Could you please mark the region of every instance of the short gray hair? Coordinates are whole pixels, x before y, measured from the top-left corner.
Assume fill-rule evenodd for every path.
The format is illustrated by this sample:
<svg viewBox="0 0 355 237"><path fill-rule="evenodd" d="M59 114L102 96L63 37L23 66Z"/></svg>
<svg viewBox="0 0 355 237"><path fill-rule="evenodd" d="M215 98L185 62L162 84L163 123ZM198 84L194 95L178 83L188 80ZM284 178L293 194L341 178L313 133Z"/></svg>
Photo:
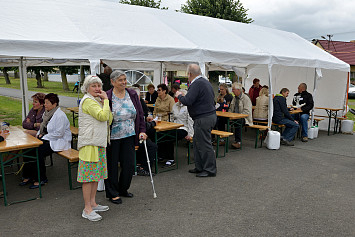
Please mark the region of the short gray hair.
<svg viewBox="0 0 355 237"><path fill-rule="evenodd" d="M126 75L125 72L124 72L120 70L114 70L110 75L110 79L114 81L118 78L122 76L122 75Z"/></svg>
<svg viewBox="0 0 355 237"><path fill-rule="evenodd" d="M237 89L243 91L243 87L241 83L235 82L232 84L232 88Z"/></svg>
<svg viewBox="0 0 355 237"><path fill-rule="evenodd" d="M190 73L195 76L198 76L202 74L201 70L199 65L195 64L189 64L187 68L187 73Z"/></svg>
<svg viewBox="0 0 355 237"><path fill-rule="evenodd" d="M88 89L91 84L96 83L100 84L102 86L103 84L101 80L98 76L94 75L90 75L86 77L82 86L81 85L81 90L83 94L86 94L88 91Z"/></svg>

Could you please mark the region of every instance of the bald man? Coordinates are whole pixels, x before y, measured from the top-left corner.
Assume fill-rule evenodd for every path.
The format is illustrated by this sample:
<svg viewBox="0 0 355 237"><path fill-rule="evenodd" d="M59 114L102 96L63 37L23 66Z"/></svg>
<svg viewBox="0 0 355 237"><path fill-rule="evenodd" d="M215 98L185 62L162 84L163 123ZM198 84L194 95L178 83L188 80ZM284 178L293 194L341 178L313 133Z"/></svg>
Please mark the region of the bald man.
<svg viewBox="0 0 355 237"><path fill-rule="evenodd" d="M187 71L190 84L188 92L185 96L182 96L180 91L177 91L175 95L181 103L187 106L190 117L194 120L194 135L193 139L195 168L188 171L191 173L195 173L197 177L215 177L217 172L215 155L211 141L211 131L215 125L217 119L214 98L214 92L211 83L203 77L201 75L201 68L196 64L189 64Z"/></svg>
<svg viewBox="0 0 355 237"><path fill-rule="evenodd" d="M298 121L302 128L301 137L302 135L301 141L303 142L307 142L308 140L308 122L310 111L313 109L314 105L313 98L311 94L307 92L307 86L305 83L301 83L298 87L298 92L294 95L293 102L292 101L293 106L297 107L297 110L301 110L302 111L298 114L291 115L295 118L294 119Z"/></svg>

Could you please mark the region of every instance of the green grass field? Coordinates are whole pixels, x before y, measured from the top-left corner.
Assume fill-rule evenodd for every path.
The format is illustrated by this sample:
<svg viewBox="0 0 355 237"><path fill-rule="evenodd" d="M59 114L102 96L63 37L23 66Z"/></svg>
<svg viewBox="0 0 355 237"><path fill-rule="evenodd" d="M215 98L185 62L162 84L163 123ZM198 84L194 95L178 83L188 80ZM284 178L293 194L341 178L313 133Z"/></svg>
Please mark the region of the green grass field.
<svg viewBox="0 0 355 237"><path fill-rule="evenodd" d="M21 112L22 104L20 100L14 99L7 97L0 96L0 121L4 121L8 122L12 125L21 125L22 123L22 117Z"/></svg>
<svg viewBox="0 0 355 237"><path fill-rule="evenodd" d="M21 107L22 109L22 104L20 100L2 96L0 96L0 121L4 121L8 122L13 126L22 125L22 112ZM66 114L72 126L72 114L71 112L63 111L67 113ZM31 103L30 102L30 106L29 109L33 108Z"/></svg>
<svg viewBox="0 0 355 237"><path fill-rule="evenodd" d="M348 102L350 108L355 109L355 99L349 99ZM355 121L355 115L349 112L347 114L347 118L351 120ZM353 131L355 131L355 123L354 126Z"/></svg>
<svg viewBox="0 0 355 237"><path fill-rule="evenodd" d="M27 81L28 85L28 89L29 91L33 91L47 93L56 93L56 94L64 96L77 97L77 93L71 91L73 88L75 83L68 83L70 91L64 91L62 87L62 83L60 82L53 82L49 81L43 82L44 88L37 88L37 82L35 78L28 78ZM4 77L0 77L0 87L18 89L20 89L20 79L18 78L14 78L10 77L10 81L11 83L10 85L6 85Z"/></svg>

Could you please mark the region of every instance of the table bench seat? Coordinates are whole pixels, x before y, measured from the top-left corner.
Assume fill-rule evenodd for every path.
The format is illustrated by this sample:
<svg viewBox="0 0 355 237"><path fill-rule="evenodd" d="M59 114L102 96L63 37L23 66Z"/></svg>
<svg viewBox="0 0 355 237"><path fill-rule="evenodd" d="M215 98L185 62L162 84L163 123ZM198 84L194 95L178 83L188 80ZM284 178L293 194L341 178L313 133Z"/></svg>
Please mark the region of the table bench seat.
<svg viewBox="0 0 355 237"><path fill-rule="evenodd" d="M258 125L254 124L256 125L248 125L244 126L247 127L251 128L256 129L256 133L255 146L255 150L257 147L257 145L259 138L261 142L260 147L262 147L263 138L262 133L260 137L260 131L264 131L269 129L269 127L267 126L262 125ZM267 125L267 122L266 123Z"/></svg>
<svg viewBox="0 0 355 237"><path fill-rule="evenodd" d="M216 130L212 130L211 133L212 135L216 135L217 137L216 154L216 158L219 158L220 156L219 155L219 146L220 138L228 138L228 137L233 135L233 133L224 131ZM222 157L225 157L226 151L227 146L229 145L227 141L227 144L225 145L224 154L224 155L220 157Z"/></svg>
<svg viewBox="0 0 355 237"><path fill-rule="evenodd" d="M68 159L68 161L72 163L74 162L78 162L79 160L79 154L77 150L73 149L70 149L68 150L57 152L57 154L67 159Z"/></svg>
<svg viewBox="0 0 355 237"><path fill-rule="evenodd" d="M58 152L57 153L58 155L67 159L68 170L69 186L70 190L76 189L81 187L80 186L76 187L73 188L72 181L72 177L71 173L72 167L74 167L79 161L79 153L77 150L73 149L68 149L70 150L66 150Z"/></svg>

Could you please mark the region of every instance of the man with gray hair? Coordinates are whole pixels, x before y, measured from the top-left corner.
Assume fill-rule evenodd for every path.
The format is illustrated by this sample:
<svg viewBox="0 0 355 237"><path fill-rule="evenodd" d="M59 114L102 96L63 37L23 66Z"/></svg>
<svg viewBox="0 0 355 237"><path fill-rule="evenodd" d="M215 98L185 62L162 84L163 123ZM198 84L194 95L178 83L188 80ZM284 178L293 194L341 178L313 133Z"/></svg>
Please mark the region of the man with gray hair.
<svg viewBox="0 0 355 237"><path fill-rule="evenodd" d="M185 96L181 96L181 92L177 91L175 95L181 103L187 106L189 114L194 122L193 128L194 132L193 142L194 148L195 168L188 171L191 173L196 173L196 177L215 177L217 172L215 155L211 141L211 131L215 125L217 119L214 98L214 92L211 83L201 76L201 68L196 64L190 64L187 69L188 77L190 84L188 92Z"/></svg>
<svg viewBox="0 0 355 237"><path fill-rule="evenodd" d="M235 129L235 141L236 142L232 143L232 148L239 149L241 148L241 138L242 128L245 124L250 125L248 126L253 125L252 110L252 103L250 99L247 95L243 93L243 89L242 84L236 82L232 84L232 91L235 96L232 101L230 105L229 112L236 113L245 114L249 116L238 121L239 125Z"/></svg>

